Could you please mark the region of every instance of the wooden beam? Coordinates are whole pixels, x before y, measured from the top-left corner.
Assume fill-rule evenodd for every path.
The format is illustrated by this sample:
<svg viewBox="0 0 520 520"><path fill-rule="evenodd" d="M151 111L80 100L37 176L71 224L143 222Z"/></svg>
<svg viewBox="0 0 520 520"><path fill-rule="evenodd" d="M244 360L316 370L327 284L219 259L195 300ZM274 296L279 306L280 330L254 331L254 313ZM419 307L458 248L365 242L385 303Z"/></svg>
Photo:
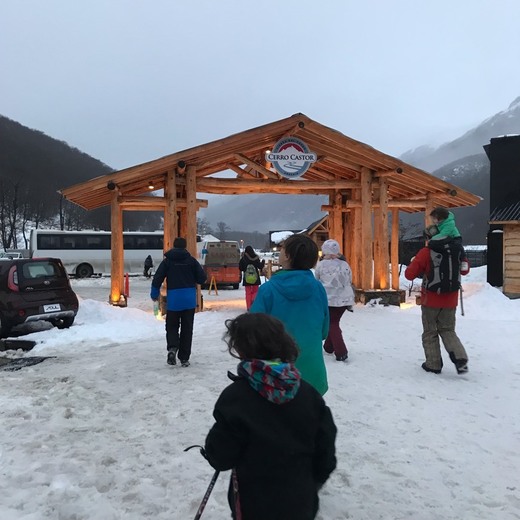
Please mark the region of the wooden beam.
<svg viewBox="0 0 520 520"><path fill-rule="evenodd" d="M235 172L242 179L245 175L249 176L254 177L254 176L251 172L241 168L231 163L227 163L226 165L228 169L229 169Z"/></svg>
<svg viewBox="0 0 520 520"><path fill-rule="evenodd" d="M127 210L132 209L144 211L164 210L168 205L168 200L164 197L134 196L120 196L118 199L120 205L123 210ZM208 201L205 199L197 199L196 202L198 208L204 208L208 207ZM177 199L176 203L177 207L186 207L187 203L186 199Z"/></svg>
<svg viewBox="0 0 520 520"><path fill-rule="evenodd" d="M396 169L386 170L377 171L373 174L375 178L386 177L391 177L399 175L403 173L403 169L401 168L394 168Z"/></svg>
<svg viewBox="0 0 520 520"><path fill-rule="evenodd" d="M412 208L421 209L425 207L426 203L427 202L411 201L400 199L388 199L388 208ZM344 206L342 207L342 211L349 211L354 208L358 208L362 207L361 201L352 200L348 200ZM333 207L330 205L321 205L321 211L330 211ZM377 201L373 201L371 205L372 208L379 208L381 204Z"/></svg>
<svg viewBox="0 0 520 520"><path fill-rule="evenodd" d="M338 189L347 189L355 187L359 187L359 181L344 180L328 181L302 181L290 180L250 179L235 179L213 178L207 177L205 178L199 178L197 182L197 188L199 192L218 193L223 193L227 190L235 190L236 193L244 193L248 192L257 193L303 193L307 192L326 193L331 190Z"/></svg>
<svg viewBox="0 0 520 520"><path fill-rule="evenodd" d="M269 170L263 166L248 158L241 154L235 154L235 157L243 163L249 166L256 171L264 175L268 178L273 179L279 179L279 176L275 173Z"/></svg>

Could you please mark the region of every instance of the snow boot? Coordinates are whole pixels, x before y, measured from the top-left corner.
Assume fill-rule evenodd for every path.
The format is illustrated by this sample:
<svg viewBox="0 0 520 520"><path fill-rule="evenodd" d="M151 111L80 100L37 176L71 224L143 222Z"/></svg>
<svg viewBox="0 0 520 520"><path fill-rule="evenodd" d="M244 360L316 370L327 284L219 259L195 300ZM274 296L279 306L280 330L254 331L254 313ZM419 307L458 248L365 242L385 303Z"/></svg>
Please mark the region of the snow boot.
<svg viewBox="0 0 520 520"><path fill-rule="evenodd" d="M167 358L167 364L170 365L176 365L176 355L177 351L175 348L174 350L168 351Z"/></svg>
<svg viewBox="0 0 520 520"><path fill-rule="evenodd" d="M422 366L423 370L426 370L424 371L434 373L436 374L440 374L442 369L433 369L427 366L425 361L421 366Z"/></svg>

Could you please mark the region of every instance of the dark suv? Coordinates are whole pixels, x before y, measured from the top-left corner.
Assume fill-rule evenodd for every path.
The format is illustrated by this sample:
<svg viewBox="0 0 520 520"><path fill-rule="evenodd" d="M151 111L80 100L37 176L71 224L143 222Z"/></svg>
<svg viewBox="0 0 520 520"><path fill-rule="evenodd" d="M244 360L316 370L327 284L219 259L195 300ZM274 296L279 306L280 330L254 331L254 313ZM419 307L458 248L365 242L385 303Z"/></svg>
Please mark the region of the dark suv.
<svg viewBox="0 0 520 520"><path fill-rule="evenodd" d="M12 327L33 321L47 321L59 328L67 328L72 325L78 310L78 299L71 287L68 276L60 259L54 258L0 260L0 338L7 337Z"/></svg>

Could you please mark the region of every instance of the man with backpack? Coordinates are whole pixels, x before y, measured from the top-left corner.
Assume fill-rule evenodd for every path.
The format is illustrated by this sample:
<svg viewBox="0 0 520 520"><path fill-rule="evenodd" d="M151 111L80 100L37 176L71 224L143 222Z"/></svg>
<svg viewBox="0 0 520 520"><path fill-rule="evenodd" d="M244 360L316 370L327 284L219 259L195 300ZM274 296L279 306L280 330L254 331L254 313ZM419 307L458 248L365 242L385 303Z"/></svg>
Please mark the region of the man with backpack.
<svg viewBox="0 0 520 520"><path fill-rule="evenodd" d="M426 359L422 366L425 371L440 374L443 366L439 337L440 337L451 360L454 364L458 374L466 373L468 369L468 356L462 344L455 331L456 320L455 316L460 286L460 276L469 273L469 265L460 238L444 237L431 241L432 236L438 236L438 229L436 225L427 227L424 233L426 239L429 240L428 245L419 251L405 271L405 276L409 281L423 276L423 283L421 289L421 305L423 329L422 342Z"/></svg>
<svg viewBox="0 0 520 520"><path fill-rule="evenodd" d="M265 260L261 260L256 254L252 246L248 245L245 249L242 257L239 262L239 269L244 273L243 278L243 286L245 287L246 301L246 307L249 312L258 291L259 285L261 284L260 277L260 273L265 265Z"/></svg>

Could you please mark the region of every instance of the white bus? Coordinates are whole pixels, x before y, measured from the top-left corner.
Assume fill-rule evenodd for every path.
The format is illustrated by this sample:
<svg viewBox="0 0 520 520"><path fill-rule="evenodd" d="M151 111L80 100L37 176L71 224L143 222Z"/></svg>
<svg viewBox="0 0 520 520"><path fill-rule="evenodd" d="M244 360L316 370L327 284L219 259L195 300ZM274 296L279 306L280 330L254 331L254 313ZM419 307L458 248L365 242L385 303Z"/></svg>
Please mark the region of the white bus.
<svg viewBox="0 0 520 520"><path fill-rule="evenodd" d="M66 231L42 229L32 229L30 237L30 251L31 257L55 257L60 258L68 273L79 278L89 277L93 275L110 274L111 270L111 231ZM151 254L155 270L163 258L163 230L153 232L123 232L124 254L124 272L143 274L145 258Z"/></svg>

